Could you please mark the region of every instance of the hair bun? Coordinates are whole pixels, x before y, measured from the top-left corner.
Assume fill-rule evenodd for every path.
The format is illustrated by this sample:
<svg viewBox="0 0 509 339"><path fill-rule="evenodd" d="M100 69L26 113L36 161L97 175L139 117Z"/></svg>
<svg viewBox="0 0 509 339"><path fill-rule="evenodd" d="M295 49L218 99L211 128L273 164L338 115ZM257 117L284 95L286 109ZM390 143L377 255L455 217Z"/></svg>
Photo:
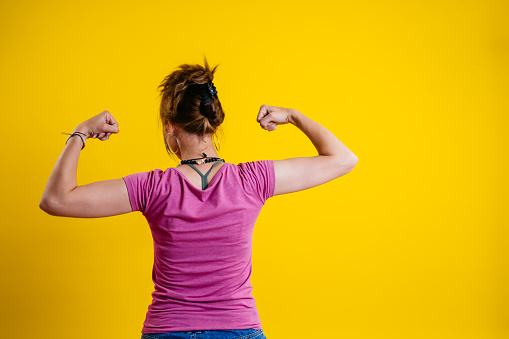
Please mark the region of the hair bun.
<svg viewBox="0 0 509 339"><path fill-rule="evenodd" d="M162 97L160 107L160 116L164 132L168 123L170 123L180 127L187 132L202 136L203 134L215 133L217 128L223 122L225 114L217 95L217 90L213 82L214 76L217 66L211 69L205 57L204 66L196 64L183 64L176 70L167 76L159 86Z"/></svg>

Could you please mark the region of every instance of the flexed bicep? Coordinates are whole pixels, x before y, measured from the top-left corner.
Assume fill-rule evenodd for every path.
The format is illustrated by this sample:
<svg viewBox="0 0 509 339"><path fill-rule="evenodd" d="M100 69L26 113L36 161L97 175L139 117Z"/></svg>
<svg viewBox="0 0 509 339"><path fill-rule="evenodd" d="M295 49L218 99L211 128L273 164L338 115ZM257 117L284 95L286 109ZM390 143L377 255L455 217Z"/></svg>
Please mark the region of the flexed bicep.
<svg viewBox="0 0 509 339"><path fill-rule="evenodd" d="M92 183L86 185L78 186L59 199L47 202L41 208L48 213L52 215L58 216L82 218L94 218L118 215L127 213L132 211L126 184L121 177L120 179L105 180Z"/></svg>
<svg viewBox="0 0 509 339"><path fill-rule="evenodd" d="M300 157L274 161L275 183L274 195L284 194L303 190L318 186L348 173L352 170L355 165L339 161L339 158L318 155L314 157Z"/></svg>

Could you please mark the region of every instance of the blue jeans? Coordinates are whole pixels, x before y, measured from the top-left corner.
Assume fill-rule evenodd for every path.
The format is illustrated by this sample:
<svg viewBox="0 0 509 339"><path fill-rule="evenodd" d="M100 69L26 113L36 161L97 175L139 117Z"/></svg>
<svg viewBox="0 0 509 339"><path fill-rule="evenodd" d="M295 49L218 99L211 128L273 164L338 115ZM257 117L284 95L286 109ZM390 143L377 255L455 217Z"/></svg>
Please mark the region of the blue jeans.
<svg viewBox="0 0 509 339"><path fill-rule="evenodd" d="M143 333L141 339L266 339L262 329L242 329L240 330L213 330L191 331L186 331L162 333Z"/></svg>

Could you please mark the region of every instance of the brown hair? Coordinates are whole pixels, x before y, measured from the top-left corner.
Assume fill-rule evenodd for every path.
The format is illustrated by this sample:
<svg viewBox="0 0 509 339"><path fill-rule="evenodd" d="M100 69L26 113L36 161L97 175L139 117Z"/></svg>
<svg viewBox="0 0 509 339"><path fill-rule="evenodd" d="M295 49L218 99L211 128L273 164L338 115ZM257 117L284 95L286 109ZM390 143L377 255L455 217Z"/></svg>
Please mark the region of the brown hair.
<svg viewBox="0 0 509 339"><path fill-rule="evenodd" d="M159 86L161 95L160 114L160 119L163 125L163 133L168 122L178 126L187 132L203 136L204 134L215 133L224 119L224 112L217 96L212 94L209 90L209 86L211 86L218 64L211 70L205 56L203 66L196 64L181 64L178 69L166 76Z"/></svg>

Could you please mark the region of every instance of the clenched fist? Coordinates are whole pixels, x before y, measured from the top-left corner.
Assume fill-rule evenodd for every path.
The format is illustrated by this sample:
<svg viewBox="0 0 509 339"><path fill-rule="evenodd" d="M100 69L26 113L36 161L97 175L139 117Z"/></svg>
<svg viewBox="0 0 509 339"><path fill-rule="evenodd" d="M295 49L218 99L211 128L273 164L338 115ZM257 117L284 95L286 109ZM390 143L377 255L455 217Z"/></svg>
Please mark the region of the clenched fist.
<svg viewBox="0 0 509 339"><path fill-rule="evenodd" d="M73 132L80 132L86 134L87 138L97 138L102 141L108 140L109 136L113 133L119 133L118 123L117 122L110 113L109 111L105 110L99 114L83 122L76 127Z"/></svg>
<svg viewBox="0 0 509 339"><path fill-rule="evenodd" d="M278 107L265 105L261 105L257 118L257 120L262 128L269 131L272 131L276 129L278 125L290 123L293 123L292 117L295 110L288 108Z"/></svg>

